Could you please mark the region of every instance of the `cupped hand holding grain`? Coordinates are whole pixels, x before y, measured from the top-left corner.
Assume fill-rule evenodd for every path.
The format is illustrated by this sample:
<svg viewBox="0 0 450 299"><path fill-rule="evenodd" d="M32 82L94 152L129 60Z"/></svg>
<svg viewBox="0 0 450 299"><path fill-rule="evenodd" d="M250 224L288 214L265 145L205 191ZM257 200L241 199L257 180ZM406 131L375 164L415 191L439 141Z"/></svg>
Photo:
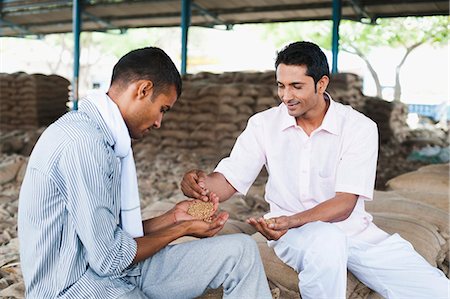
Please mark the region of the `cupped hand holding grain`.
<svg viewBox="0 0 450 299"><path fill-rule="evenodd" d="M213 216L217 211L219 203L219 199L214 193L210 192L208 196L209 201L205 202L201 200L197 199L190 199L182 201L176 204L173 210L174 216L174 222L189 220L195 220L193 219L204 220L209 219L210 222Z"/></svg>
<svg viewBox="0 0 450 299"><path fill-rule="evenodd" d="M246 220L246 222L253 226L256 229L265 237L269 240L277 240L281 238L287 231L287 229L276 229L273 227L277 225L277 221L281 217L265 219L262 217L256 219L252 217ZM281 216L284 217L286 216Z"/></svg>

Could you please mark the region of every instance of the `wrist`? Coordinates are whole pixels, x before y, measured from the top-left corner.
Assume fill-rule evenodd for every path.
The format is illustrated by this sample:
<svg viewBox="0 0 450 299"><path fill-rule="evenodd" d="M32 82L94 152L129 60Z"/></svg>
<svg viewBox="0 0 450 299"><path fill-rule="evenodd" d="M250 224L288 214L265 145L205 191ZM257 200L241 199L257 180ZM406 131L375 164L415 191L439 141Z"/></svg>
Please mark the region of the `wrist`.
<svg viewBox="0 0 450 299"><path fill-rule="evenodd" d="M290 216L289 223L289 228L293 228L302 226L304 223L301 215L297 214Z"/></svg>

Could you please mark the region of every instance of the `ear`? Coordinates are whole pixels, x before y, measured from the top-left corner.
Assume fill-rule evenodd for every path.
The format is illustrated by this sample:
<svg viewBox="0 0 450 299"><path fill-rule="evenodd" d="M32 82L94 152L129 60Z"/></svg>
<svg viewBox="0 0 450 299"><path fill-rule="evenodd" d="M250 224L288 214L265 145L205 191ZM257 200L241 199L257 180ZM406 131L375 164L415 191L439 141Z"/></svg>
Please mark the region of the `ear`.
<svg viewBox="0 0 450 299"><path fill-rule="evenodd" d="M153 82L149 80L139 80L138 83L137 87L138 97L140 99L148 98L150 95L150 99L153 94L154 89L153 88Z"/></svg>
<svg viewBox="0 0 450 299"><path fill-rule="evenodd" d="M323 94L326 90L327 87L329 83L329 77L327 76L322 76L322 77L317 83L317 89L318 93L319 93Z"/></svg>

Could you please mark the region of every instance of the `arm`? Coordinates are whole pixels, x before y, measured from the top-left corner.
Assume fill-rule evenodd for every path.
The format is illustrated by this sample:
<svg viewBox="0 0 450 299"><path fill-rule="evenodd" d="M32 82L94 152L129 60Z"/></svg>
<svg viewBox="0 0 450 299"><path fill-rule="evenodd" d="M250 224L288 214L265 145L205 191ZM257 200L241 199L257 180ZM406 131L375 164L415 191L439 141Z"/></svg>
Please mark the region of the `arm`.
<svg viewBox="0 0 450 299"><path fill-rule="evenodd" d="M188 235L198 237L212 237L219 231L222 229L228 217L228 213L222 212L210 223L199 220L187 220L181 221L158 230L153 231L140 238L136 238L137 247L137 251L132 263L136 263L145 259L153 255L173 241L180 237ZM170 211L164 215L168 215L172 213Z"/></svg>
<svg viewBox="0 0 450 299"><path fill-rule="evenodd" d="M266 160L264 145L264 138L262 122L260 118L253 116L249 121L247 127L238 138L231 152L229 157L224 159L219 163L214 172L207 175L202 170L192 170L185 174L181 183L181 189L186 196L206 200L206 194L212 192L218 195L221 202L228 199L237 192L245 195L252 184L260 172Z"/></svg>
<svg viewBox="0 0 450 299"><path fill-rule="evenodd" d="M117 224L117 202L113 196L117 189L114 185L111 165L117 161L110 155L102 142L91 138L78 138L66 147L62 153L58 168L65 182L63 192L67 205L67 214L71 219L78 237L85 248L85 255L91 269L101 276L118 275L129 266L136 253L136 241L127 233L122 230Z"/></svg>
<svg viewBox="0 0 450 299"><path fill-rule="evenodd" d="M336 196L315 206L314 208L300 212L290 216L273 217L274 222L269 224L262 218L256 219L250 218L246 221L252 225L265 236L268 240L277 240L291 228L299 227L310 222L320 221L327 222L337 222L342 221L348 218L352 212L357 202L358 196L348 193L336 193Z"/></svg>

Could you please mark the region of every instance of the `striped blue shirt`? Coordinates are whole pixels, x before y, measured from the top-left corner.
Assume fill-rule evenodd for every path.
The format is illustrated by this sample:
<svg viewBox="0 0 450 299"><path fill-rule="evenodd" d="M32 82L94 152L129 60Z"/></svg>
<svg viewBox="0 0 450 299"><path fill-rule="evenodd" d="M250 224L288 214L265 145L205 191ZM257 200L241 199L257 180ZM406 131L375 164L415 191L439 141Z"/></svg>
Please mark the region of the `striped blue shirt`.
<svg viewBox="0 0 450 299"><path fill-rule="evenodd" d="M115 298L135 288L124 277L132 271L138 271L137 267L129 267L137 251L137 245L134 239L119 227L120 211L120 162L116 157L113 149L114 141L108 128L93 104L81 101L79 111L67 113L45 130L32 152L20 193L18 223L21 265L28 298Z"/></svg>

